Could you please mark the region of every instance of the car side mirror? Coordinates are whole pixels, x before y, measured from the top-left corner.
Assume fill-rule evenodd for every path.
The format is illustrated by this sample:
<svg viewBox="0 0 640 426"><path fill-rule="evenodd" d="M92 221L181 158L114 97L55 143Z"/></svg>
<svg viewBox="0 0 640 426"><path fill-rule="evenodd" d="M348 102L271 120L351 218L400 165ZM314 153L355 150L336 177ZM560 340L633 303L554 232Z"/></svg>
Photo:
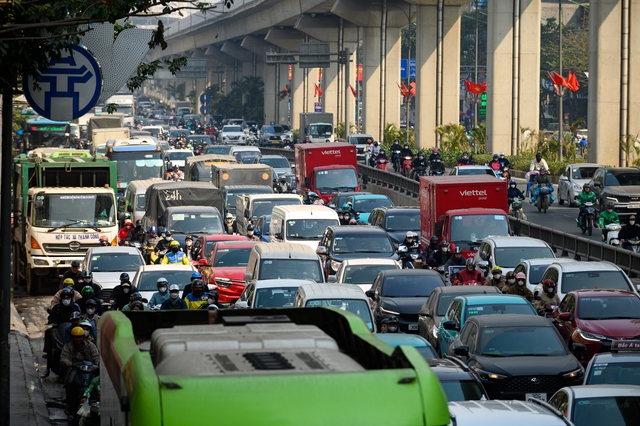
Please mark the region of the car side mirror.
<svg viewBox="0 0 640 426"><path fill-rule="evenodd" d="M329 275L327 278L327 282L329 283L333 283L337 282L336 276L334 275Z"/></svg>
<svg viewBox="0 0 640 426"><path fill-rule="evenodd" d="M253 274L249 272L245 272L244 277L244 281L247 282L251 281L253 279L252 275Z"/></svg>
<svg viewBox="0 0 640 426"><path fill-rule="evenodd" d="M464 357L468 357L469 355L469 346L467 345L462 345L455 348L454 349L454 354L460 356Z"/></svg>
<svg viewBox="0 0 640 426"><path fill-rule="evenodd" d="M571 321L572 319L572 314L569 312L563 312L559 314L558 319L560 320L567 321Z"/></svg>
<svg viewBox="0 0 640 426"><path fill-rule="evenodd" d="M419 311L419 315L422 316L430 316L430 313L429 309L422 309Z"/></svg>
<svg viewBox="0 0 640 426"><path fill-rule="evenodd" d="M365 295L370 298L373 299L375 299L375 294L373 290L371 289L366 291L365 290Z"/></svg>
<svg viewBox="0 0 640 426"><path fill-rule="evenodd" d="M318 246L316 249L316 254L321 255L325 255L327 254L327 250L325 246Z"/></svg>
<svg viewBox="0 0 640 426"><path fill-rule="evenodd" d="M247 301L245 300L238 300L235 304L235 306L238 306L240 308L245 308L245 309L249 307L249 305Z"/></svg>
<svg viewBox="0 0 640 426"><path fill-rule="evenodd" d="M459 329L455 321L451 320L445 320L447 321L443 321L442 324L443 328L447 330L458 331Z"/></svg>
<svg viewBox="0 0 640 426"><path fill-rule="evenodd" d="M480 269L487 270L489 269L489 262L487 261L481 261L477 263L477 265Z"/></svg>
<svg viewBox="0 0 640 426"><path fill-rule="evenodd" d="M571 348L571 352L575 354L578 354L586 352L586 348L587 349L585 344L577 343L572 343Z"/></svg>

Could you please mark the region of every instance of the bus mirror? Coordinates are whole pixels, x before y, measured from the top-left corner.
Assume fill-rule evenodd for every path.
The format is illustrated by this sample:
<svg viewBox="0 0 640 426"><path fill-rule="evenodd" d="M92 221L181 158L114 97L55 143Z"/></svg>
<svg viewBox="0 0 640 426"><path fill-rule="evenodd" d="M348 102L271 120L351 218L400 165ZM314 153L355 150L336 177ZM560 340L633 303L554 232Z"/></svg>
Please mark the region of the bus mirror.
<svg viewBox="0 0 640 426"><path fill-rule="evenodd" d="M42 208L44 204L42 200L40 199L35 199L33 202L34 207L37 209L38 209Z"/></svg>

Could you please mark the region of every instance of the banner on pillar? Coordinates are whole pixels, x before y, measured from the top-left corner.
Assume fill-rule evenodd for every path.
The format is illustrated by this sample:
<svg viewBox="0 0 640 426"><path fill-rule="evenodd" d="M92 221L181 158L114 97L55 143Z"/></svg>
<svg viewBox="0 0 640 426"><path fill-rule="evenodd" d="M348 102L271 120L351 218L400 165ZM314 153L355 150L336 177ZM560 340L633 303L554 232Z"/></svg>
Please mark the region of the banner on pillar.
<svg viewBox="0 0 640 426"><path fill-rule="evenodd" d="M291 81L292 81L292 74L293 66L294 65L290 64L288 66L288 80Z"/></svg>
<svg viewBox="0 0 640 426"><path fill-rule="evenodd" d="M314 112L319 113L319 112L323 112L322 105L322 103L320 102L315 102L314 105Z"/></svg>

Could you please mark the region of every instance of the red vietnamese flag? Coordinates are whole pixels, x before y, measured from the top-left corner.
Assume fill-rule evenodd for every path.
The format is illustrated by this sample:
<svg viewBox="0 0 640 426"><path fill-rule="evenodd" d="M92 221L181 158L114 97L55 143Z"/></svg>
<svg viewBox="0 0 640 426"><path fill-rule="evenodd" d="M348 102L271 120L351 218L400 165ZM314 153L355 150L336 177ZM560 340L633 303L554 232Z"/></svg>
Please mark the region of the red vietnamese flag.
<svg viewBox="0 0 640 426"><path fill-rule="evenodd" d="M416 93L416 84L415 82L411 82L410 85L410 94L415 97Z"/></svg>
<svg viewBox="0 0 640 426"><path fill-rule="evenodd" d="M484 93L486 90L487 86L486 81L482 84L473 83L465 79L464 81L467 92L477 95Z"/></svg>
<svg viewBox="0 0 640 426"><path fill-rule="evenodd" d="M573 72L569 71L566 81L566 84L569 89L574 92L578 90L580 86L576 76Z"/></svg>
<svg viewBox="0 0 640 426"><path fill-rule="evenodd" d="M354 97L355 98L357 98L357 93L354 87L350 84L349 86Z"/></svg>

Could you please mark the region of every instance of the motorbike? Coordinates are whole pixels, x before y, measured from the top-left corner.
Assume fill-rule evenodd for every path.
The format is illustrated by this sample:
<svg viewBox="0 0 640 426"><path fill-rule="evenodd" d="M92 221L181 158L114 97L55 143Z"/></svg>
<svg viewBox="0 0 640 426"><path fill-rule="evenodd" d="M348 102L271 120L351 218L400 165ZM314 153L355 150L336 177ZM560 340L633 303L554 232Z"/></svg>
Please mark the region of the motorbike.
<svg viewBox="0 0 640 426"><path fill-rule="evenodd" d="M445 174L445 170L444 166L436 167L434 167L434 165L439 164L441 165L443 163L432 163L429 169L429 175L432 176L442 176Z"/></svg>
<svg viewBox="0 0 640 426"><path fill-rule="evenodd" d="M99 376L99 367L89 361L83 361L72 364L71 368L72 370L68 376L66 383L67 403L71 402L73 407L80 407L80 401L82 396L89 386L94 377Z"/></svg>
<svg viewBox="0 0 640 426"><path fill-rule="evenodd" d="M52 370L58 377L58 381L64 380L61 376L60 361L61 352L64 345L63 340L66 330L71 327L71 322L65 322L60 324L54 324L45 331L45 354L47 361L46 370L42 377L47 377ZM47 309L47 312L51 313L51 309Z"/></svg>
<svg viewBox="0 0 640 426"><path fill-rule="evenodd" d="M558 305L554 303L550 304L546 304L542 309L538 310L539 317L540 316L542 316L546 318L552 319L554 318L553 313L556 309Z"/></svg>
<svg viewBox="0 0 640 426"><path fill-rule="evenodd" d="M632 238L632 239L625 240L625 246L636 253L640 253L640 240L636 238Z"/></svg>
<svg viewBox="0 0 640 426"><path fill-rule="evenodd" d="M399 150L394 150L396 151L392 151L392 159L393 167L395 172L400 172L401 170L401 159L400 155L401 151Z"/></svg>
<svg viewBox="0 0 640 426"><path fill-rule="evenodd" d="M378 169L382 170L387 171L388 165L388 160L385 158L380 158L376 160L376 165Z"/></svg>
<svg viewBox="0 0 640 426"><path fill-rule="evenodd" d="M621 225L616 223L611 223L604 226L603 229L603 242L609 245L616 246L620 245L619 237L618 237L620 229L621 229ZM606 232L606 241L605 238L605 230Z"/></svg>
<svg viewBox="0 0 640 426"><path fill-rule="evenodd" d="M420 258L420 254L416 252L410 252L405 244L398 247L398 253L399 257L404 269L415 269L415 262Z"/></svg>
<svg viewBox="0 0 640 426"><path fill-rule="evenodd" d="M541 186L538 192L537 205L538 212L546 213L549 207L550 203L550 191L548 187L544 186Z"/></svg>
<svg viewBox="0 0 640 426"><path fill-rule="evenodd" d="M595 214L595 204L592 202L585 202L580 208L580 213L582 220L578 222L583 234L586 232L590 236L592 235L592 231L594 226Z"/></svg>
<svg viewBox="0 0 640 426"><path fill-rule="evenodd" d="M420 177L426 175L426 167L418 167L413 170L413 176L416 181L419 181Z"/></svg>
<svg viewBox="0 0 640 426"><path fill-rule="evenodd" d="M403 158L402 165L402 173L405 177L409 177L412 167L412 157L407 155Z"/></svg>

